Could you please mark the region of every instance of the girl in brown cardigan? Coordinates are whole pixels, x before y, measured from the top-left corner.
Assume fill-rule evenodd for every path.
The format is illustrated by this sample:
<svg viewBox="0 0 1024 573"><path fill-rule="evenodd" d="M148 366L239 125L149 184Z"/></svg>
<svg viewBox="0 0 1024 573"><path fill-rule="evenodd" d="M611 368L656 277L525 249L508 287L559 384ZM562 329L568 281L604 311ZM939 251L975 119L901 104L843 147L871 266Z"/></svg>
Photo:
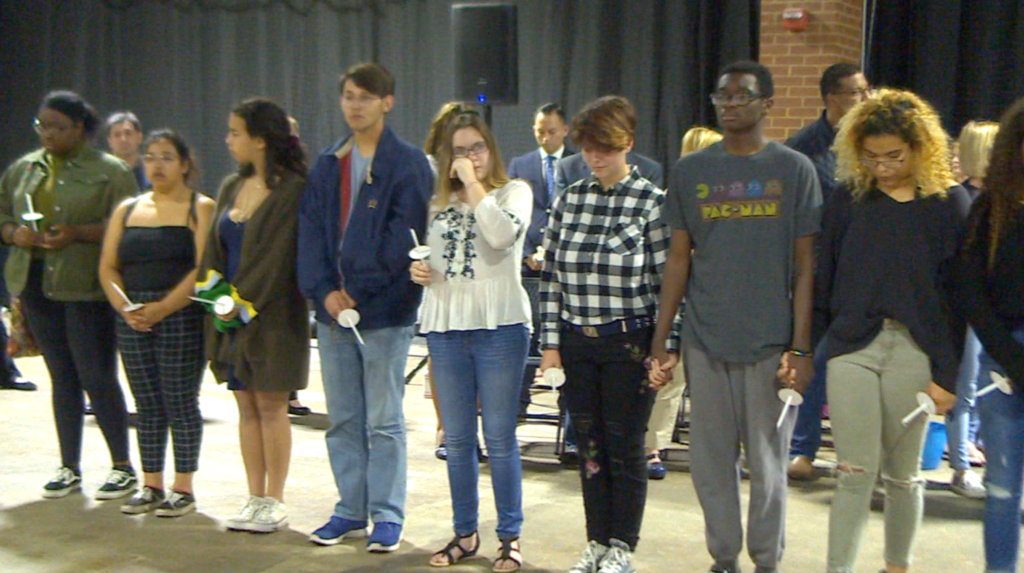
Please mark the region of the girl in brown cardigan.
<svg viewBox="0 0 1024 573"><path fill-rule="evenodd" d="M225 314L210 313L206 326L206 356L217 379L234 392L240 412L240 444L247 475L250 497L237 516L226 523L233 530L272 532L288 524L283 492L290 462L291 432L287 412L289 392L304 388L308 382L309 330L306 304L297 287L295 273L297 213L307 167L297 138L291 135L287 114L278 105L263 99L249 99L237 106L229 116L228 149L241 168L222 183L197 288L198 295L212 299L225 294L234 299L234 309Z"/></svg>

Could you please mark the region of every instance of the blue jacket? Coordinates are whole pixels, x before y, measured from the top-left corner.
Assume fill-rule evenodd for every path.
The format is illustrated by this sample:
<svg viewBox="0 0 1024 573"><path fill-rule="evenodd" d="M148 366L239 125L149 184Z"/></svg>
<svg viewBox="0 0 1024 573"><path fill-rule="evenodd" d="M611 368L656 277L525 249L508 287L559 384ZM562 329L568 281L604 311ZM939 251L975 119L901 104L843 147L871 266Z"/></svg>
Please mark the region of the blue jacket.
<svg viewBox="0 0 1024 573"><path fill-rule="evenodd" d="M361 313L360 330L413 325L423 289L410 280L408 251L414 246L408 229L415 229L419 237L425 237L428 204L432 195L432 174L424 152L400 139L390 128L385 127L370 165L370 172L360 190L343 239L340 227L340 176L339 153L348 148L349 137L339 141L321 153L308 175L300 206L298 248L298 282L303 295L315 302L317 321L333 323L324 306L324 300L329 293L344 287L356 303L356 309Z"/></svg>

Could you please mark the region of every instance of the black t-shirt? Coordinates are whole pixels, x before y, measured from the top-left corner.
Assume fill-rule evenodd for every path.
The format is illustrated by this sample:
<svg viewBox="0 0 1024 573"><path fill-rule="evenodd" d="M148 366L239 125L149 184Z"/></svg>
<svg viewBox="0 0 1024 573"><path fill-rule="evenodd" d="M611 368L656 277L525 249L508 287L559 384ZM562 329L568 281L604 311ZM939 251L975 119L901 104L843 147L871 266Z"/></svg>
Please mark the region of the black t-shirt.
<svg viewBox="0 0 1024 573"><path fill-rule="evenodd" d="M958 185L949 189L946 196L921 196L910 202L898 202L876 188L856 202L846 186L839 187L826 209L816 279L815 326L816 339L828 331L827 358L855 352L867 346L878 334L885 318L894 319L908 328L914 340L929 357L934 381L950 391L954 391L964 333L949 309L948 291L944 286L949 276L970 201L966 191Z"/></svg>

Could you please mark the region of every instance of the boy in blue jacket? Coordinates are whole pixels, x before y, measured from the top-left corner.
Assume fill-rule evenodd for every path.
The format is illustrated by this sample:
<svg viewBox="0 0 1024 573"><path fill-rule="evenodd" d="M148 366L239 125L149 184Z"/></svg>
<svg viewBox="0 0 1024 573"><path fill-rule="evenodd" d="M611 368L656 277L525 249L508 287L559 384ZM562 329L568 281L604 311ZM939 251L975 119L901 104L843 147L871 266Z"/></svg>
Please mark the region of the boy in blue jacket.
<svg viewBox="0 0 1024 573"><path fill-rule="evenodd" d="M330 425L326 435L328 453L340 497L330 521L310 535L313 543L332 546L347 538L366 536L369 517L374 525L367 545L370 552L389 552L397 549L401 540L406 492L406 440L403 415L404 369L422 290L408 278L408 252L413 246L409 228L423 236L432 189L432 175L424 152L397 137L385 124L385 117L394 104L394 78L385 68L372 62L352 66L341 79L340 107L353 134L323 151L310 171L300 208L298 273L301 292L316 304L318 342ZM366 344L361 344L351 330L336 323L339 312L354 308L361 316L358 328Z"/></svg>

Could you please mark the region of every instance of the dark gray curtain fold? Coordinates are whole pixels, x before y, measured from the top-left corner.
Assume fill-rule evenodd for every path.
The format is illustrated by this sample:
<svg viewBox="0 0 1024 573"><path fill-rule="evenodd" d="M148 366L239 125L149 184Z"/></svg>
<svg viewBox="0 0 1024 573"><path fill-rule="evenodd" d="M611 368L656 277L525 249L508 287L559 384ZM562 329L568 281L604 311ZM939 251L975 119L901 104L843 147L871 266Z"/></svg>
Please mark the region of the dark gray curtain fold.
<svg viewBox="0 0 1024 573"><path fill-rule="evenodd" d="M975 119L998 120L1003 111L1015 100L1024 95L1024 3L1019 0L966 0L894 2L870 0L866 3L867 75L872 83L910 89L927 98L942 115L945 127L955 136L965 122Z"/></svg>
<svg viewBox="0 0 1024 573"><path fill-rule="evenodd" d="M76 89L104 114L123 108L137 112L147 130L168 125L182 131L198 151L203 175L201 188L209 193L233 166L223 142L227 117L234 103L256 94L274 98L300 121L303 141L312 155L347 132L338 107L338 77L351 64L376 58L397 76L396 106L388 122L400 135L419 145L437 108L453 96L453 43L449 0L0 0L0 62L5 89L0 90L0 162L4 165L38 144L30 124L43 93L58 88ZM714 122L707 100L719 67L732 60L757 56L759 0L518 0L519 105L494 108L494 129L506 161L535 147L531 129L534 109L543 102L558 101L571 114L599 94L620 93L635 103L640 119L635 149L668 165L678 155L680 135L692 125Z"/></svg>

